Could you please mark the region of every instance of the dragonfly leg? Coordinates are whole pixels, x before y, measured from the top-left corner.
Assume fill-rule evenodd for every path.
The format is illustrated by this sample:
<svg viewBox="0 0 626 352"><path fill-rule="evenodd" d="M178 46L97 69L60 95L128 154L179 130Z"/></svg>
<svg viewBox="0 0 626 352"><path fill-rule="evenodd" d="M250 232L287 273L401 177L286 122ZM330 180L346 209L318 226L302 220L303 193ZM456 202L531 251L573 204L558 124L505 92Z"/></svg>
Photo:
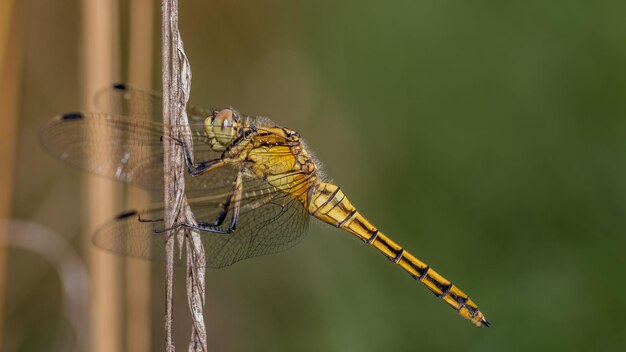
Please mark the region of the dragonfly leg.
<svg viewBox="0 0 626 352"><path fill-rule="evenodd" d="M192 159L191 154L188 148L186 143L181 140L177 138L171 137L174 141L182 147L186 165L188 173L193 176L197 176L213 170L225 165L225 162L221 159L216 159L204 161L198 163L194 163Z"/></svg>
<svg viewBox="0 0 626 352"><path fill-rule="evenodd" d="M182 227L194 230L224 234L228 234L235 231L240 212L243 187L243 180L242 182L243 171L240 171L237 176L232 189L225 201L222 209L215 220L212 222L206 222L200 221L196 224L185 223L180 223L168 228L153 228L154 233L163 233L168 231L175 230ZM132 216L136 216L139 222L163 222L163 218L143 218L140 213L136 211L130 211L117 216L120 218L124 218ZM232 215L230 223L227 229L220 228L226 218L228 212L232 207Z"/></svg>
<svg viewBox="0 0 626 352"><path fill-rule="evenodd" d="M161 229L154 229L154 233L162 233L168 231L177 229L181 227L194 230L224 234L229 234L235 231L241 208L241 201L243 189L243 183L242 178L243 172L240 171L238 174L232 189L225 202L222 210L214 222L198 222L198 224L182 223L174 225L173 227ZM232 207L232 217L228 228L224 229L219 227L224 221L228 212ZM153 221L140 218L140 221Z"/></svg>
<svg viewBox="0 0 626 352"><path fill-rule="evenodd" d="M241 207L241 200L243 188L242 179L242 174L241 170L237 175L237 176L232 189L225 202L222 210L214 222L210 223L206 222L199 222L197 226L206 226L210 227L215 228L222 225L232 204L232 215L230 224L227 233L229 233L235 230L237 223Z"/></svg>

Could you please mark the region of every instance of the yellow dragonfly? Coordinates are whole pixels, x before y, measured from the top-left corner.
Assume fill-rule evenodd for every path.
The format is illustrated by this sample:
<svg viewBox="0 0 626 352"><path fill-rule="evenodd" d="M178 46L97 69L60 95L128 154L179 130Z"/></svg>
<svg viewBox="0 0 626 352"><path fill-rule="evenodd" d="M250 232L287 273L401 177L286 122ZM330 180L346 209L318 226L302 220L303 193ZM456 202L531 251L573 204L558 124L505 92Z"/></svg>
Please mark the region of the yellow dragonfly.
<svg viewBox="0 0 626 352"><path fill-rule="evenodd" d="M267 118L244 116L233 108L211 111L188 107L193 146L186 146L180 139L175 140L182 145L189 175L186 180L186 190L197 224L182 223L178 226L200 231L208 266L218 268L252 257L279 252L293 246L303 238L311 215L333 226L347 231L377 250L404 270L474 325L488 327L489 323L477 306L464 292L388 237L370 222L353 206L340 187L326 181L315 157L297 132L276 125ZM113 178L150 190L163 190L163 124L151 118L161 114L161 97L124 84L114 84L97 95L97 103L103 113L69 113L55 117L41 132L42 143L54 156L88 171ZM94 243L102 248L119 254L151 259L165 258L164 243L163 207L155 206L148 210L125 212L98 230L94 236Z"/></svg>

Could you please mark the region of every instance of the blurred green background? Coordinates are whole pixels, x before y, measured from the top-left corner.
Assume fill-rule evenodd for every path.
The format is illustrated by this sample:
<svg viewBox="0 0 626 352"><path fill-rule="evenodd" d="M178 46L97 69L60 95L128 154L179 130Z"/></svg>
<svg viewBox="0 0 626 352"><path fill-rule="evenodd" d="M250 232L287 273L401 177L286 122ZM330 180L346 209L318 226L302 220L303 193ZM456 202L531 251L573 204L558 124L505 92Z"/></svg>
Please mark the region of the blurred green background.
<svg viewBox="0 0 626 352"><path fill-rule="evenodd" d="M208 271L206 316L210 351L613 351L626 348L625 268L626 226L626 1L526 1L521 3L492 1L180 1L180 27L193 72L192 101L205 107L235 106L245 114L270 116L277 124L299 131L323 163L327 173L376 226L471 295L492 324L491 329L477 329L375 251L344 232L315 223L303 243L285 253L247 260L225 269ZM13 217L44 223L72 239L79 246L81 195L76 185L84 174L48 156L36 140L40 127L55 114L80 108L80 1L28 1L13 205ZM60 291L53 271L27 253L11 250L2 350L41 351L60 328ZM153 350L161 350L163 300L162 263L153 264ZM175 328L178 349L184 349L190 332L182 270L177 273ZM125 5L120 6L121 19L129 21Z"/></svg>

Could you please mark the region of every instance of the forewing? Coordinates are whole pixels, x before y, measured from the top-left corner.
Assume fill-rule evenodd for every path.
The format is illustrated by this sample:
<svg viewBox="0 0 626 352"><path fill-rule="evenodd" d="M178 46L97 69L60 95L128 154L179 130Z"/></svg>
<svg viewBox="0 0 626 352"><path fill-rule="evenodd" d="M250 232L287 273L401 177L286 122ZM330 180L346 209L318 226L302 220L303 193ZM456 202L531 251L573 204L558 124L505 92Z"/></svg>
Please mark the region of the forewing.
<svg viewBox="0 0 626 352"><path fill-rule="evenodd" d="M163 137L163 127L161 123L144 119L134 119L126 116L103 113L71 113L57 116L45 126L40 135L43 145L55 156L86 171L122 181L149 190L161 192L163 188L163 148L162 143ZM186 186L192 195L196 191L206 192L231 181L233 171L229 168L225 168L200 177L188 177ZM194 161L204 161L220 158L221 154L212 150L208 144L200 126L192 125L191 134L194 144L193 149Z"/></svg>
<svg viewBox="0 0 626 352"><path fill-rule="evenodd" d="M97 108L101 112L117 115L146 119L158 122L162 122L162 97L160 93L143 90L124 83L115 83L103 89L96 94L95 100ZM186 110L191 123L197 122L201 122L210 114L209 110L191 104L187 104Z"/></svg>
<svg viewBox="0 0 626 352"><path fill-rule="evenodd" d="M163 191L163 154L162 143L163 129L161 116L162 102L160 94L143 90L124 84L113 84L100 91L96 96L96 104L102 112L96 113L71 113L57 116L43 128L40 135L43 145L55 156L71 164L90 172L129 183L144 189L159 192ZM220 158L222 154L212 150L206 139L204 132L204 118L210 114L207 110L189 104L187 108L190 129L184 132L173 127L169 127L170 135L186 141L186 133L191 133L192 146L188 146L192 151L194 162L203 162ZM191 196L212 191L232 182L235 170L226 167L198 177L186 176L186 192ZM282 152L267 152L265 156L272 159L273 165L277 168L286 169L293 163L292 154L288 149ZM255 124L256 119L250 121Z"/></svg>
<svg viewBox="0 0 626 352"><path fill-rule="evenodd" d="M133 184L148 190L157 190L163 187L163 154L161 138L163 130L159 124L146 120L131 120L125 117L101 113L71 113L56 117L43 128L41 135L41 140L43 144L50 153L64 161L90 172Z"/></svg>

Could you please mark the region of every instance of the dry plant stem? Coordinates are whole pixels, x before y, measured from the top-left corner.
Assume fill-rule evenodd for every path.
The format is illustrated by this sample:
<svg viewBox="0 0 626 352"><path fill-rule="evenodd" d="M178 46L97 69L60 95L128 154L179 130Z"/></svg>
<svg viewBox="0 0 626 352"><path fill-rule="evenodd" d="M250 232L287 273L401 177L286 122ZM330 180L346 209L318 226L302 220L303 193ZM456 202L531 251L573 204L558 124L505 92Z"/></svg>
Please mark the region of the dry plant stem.
<svg viewBox="0 0 626 352"><path fill-rule="evenodd" d="M183 49L183 45L178 28L178 7L177 0L162 0L162 49L164 134L170 134L179 140L183 140L191 150L193 146L185 108L190 92L191 72L189 63ZM172 314L173 261L175 253L175 244L178 243L181 254L184 247L187 251L187 288L188 300L192 315L193 325L189 351L207 351L206 334L202 308L204 304L204 276L205 265L204 250L197 232L179 228L167 237L166 248L166 352L174 351L172 336L173 319ZM164 163L165 185L165 209L164 218L166 227L173 228L177 223L196 224L193 214L188 204L184 190L185 185L184 180L186 169L181 146L172 139L163 138L165 158Z"/></svg>
<svg viewBox="0 0 626 352"><path fill-rule="evenodd" d="M193 326L189 347L189 351L207 351L207 345L206 330L204 321L203 310L205 294L205 269L206 265L205 254L198 231L188 230L185 243L187 256L187 277L186 281L188 302L191 313ZM180 90L181 96L181 115L185 125L185 131L190 131L187 122L188 120L185 107L189 99L191 87L191 68L184 51L182 39L178 31L176 45L173 51L178 54L178 59L175 63L181 65L180 67L176 66L176 72L180 72L181 82ZM183 193L183 202L181 206L179 218L184 222L190 224L197 225L196 221L186 198ZM185 167L182 157L179 158L180 166L184 171ZM187 145L192 147L192 140L188 139ZM191 134L185 134L187 137Z"/></svg>
<svg viewBox="0 0 626 352"><path fill-rule="evenodd" d="M152 315L150 307L153 294L150 288L152 279L150 265L147 261L132 259L127 259L125 269L125 293L126 305L125 314L127 323L125 345L125 351L142 352L148 352L154 350L151 346L152 337L151 327ZM130 8L129 15L131 19L129 29L128 64L128 81L138 86L151 88L153 68L155 59L153 53L154 37L160 35L154 31L154 15L156 5L153 0L130 0ZM129 187L126 194L126 208L135 208L148 203L150 199L149 194L145 191Z"/></svg>
<svg viewBox="0 0 626 352"><path fill-rule="evenodd" d="M122 326L122 306L120 271L120 260L91 246L90 234L112 214L119 210L121 196L119 187L111 180L85 175L84 192L86 203L84 240L83 244L88 255L90 275L93 279L90 284L90 322L89 351L99 352L120 351L123 345ZM95 108L93 94L117 77L117 57L118 47L117 43L118 1L102 1L82 0L82 23L81 50L82 54L81 87L85 94L82 98L85 109L89 111ZM105 139L111 137L108 130L98 128L83 131L91 136Z"/></svg>
<svg viewBox="0 0 626 352"><path fill-rule="evenodd" d="M20 1L9 0L0 5L0 119L2 119L2 129L0 129L0 158L7 167L3 167L0 171L0 218L8 218L11 214L11 204L13 179L12 166L15 158L16 142L16 133L20 102L20 88L22 81L21 71L23 54L25 25L24 16L26 6ZM0 342L3 334L5 302L7 263L7 253L5 248L2 244L3 240L3 228L0 228Z"/></svg>
<svg viewBox="0 0 626 352"><path fill-rule="evenodd" d="M206 266L205 254L200 237L199 233L195 231L191 231L186 241L187 261L187 280L186 278L188 303L190 308L193 324L192 334L189 347L189 351L207 351L207 340L206 331L203 314L203 310L205 294L205 264ZM188 206L184 209L186 218L193 218L193 214Z"/></svg>
<svg viewBox="0 0 626 352"><path fill-rule="evenodd" d="M170 125L170 121L173 116L170 108L172 95L171 78L171 61L170 57L171 49L171 36L170 19L171 13L169 0L162 0L161 8L162 12L162 60L163 120L164 128ZM165 352L175 352L172 335L173 319L173 277L174 239L168 236L166 242L166 302L165 325ZM164 198L165 212L164 217L165 223L168 228L172 226L174 221L176 209L171 206L175 203L175 199L171 194L173 190L168 187L168 185L173 185L173 174L167 170L171 170L170 164L172 164L171 140L163 139L163 146L165 155L164 162L164 188L165 186Z"/></svg>

